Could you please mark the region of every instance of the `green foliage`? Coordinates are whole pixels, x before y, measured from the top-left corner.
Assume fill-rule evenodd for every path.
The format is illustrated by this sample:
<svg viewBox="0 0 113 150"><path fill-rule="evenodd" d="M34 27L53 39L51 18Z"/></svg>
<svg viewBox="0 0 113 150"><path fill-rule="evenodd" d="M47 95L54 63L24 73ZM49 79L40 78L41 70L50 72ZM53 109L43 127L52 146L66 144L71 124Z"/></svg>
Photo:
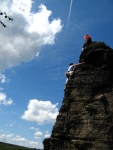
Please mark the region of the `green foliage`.
<svg viewBox="0 0 113 150"><path fill-rule="evenodd" d="M29 149L33 150L34 149L24 147L11 144L3 143L5 142L0 142L0 150L31 150Z"/></svg>
<svg viewBox="0 0 113 150"><path fill-rule="evenodd" d="M2 16L3 14L4 18L5 18L11 21L12 21L14 20L5 13L7 12L4 12L0 11L0 15ZM3 23L0 19L0 22L3 27L8 27Z"/></svg>

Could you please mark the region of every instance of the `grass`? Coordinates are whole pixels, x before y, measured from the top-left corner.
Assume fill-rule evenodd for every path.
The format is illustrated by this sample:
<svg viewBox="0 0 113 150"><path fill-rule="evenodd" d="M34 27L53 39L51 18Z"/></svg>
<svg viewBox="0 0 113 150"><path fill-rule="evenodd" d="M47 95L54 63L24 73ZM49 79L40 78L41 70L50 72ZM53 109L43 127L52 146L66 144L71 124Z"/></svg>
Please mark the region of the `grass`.
<svg viewBox="0 0 113 150"><path fill-rule="evenodd" d="M0 142L0 150L39 150L34 148L29 148L21 146L10 144L2 142Z"/></svg>

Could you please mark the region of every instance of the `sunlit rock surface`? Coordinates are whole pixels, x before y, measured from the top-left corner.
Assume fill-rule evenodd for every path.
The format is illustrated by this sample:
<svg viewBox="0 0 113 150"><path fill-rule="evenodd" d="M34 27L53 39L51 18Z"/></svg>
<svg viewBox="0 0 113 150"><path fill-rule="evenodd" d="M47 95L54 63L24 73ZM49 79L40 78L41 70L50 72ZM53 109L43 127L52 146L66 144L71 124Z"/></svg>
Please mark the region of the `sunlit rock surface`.
<svg viewBox="0 0 113 150"><path fill-rule="evenodd" d="M44 146L44 150L113 150L113 50L102 42L93 42L81 53L80 57L79 62L85 62L85 64L80 65L76 68L74 78L70 80L67 87L64 92L64 96L63 100L62 105L59 111L59 115L57 117L56 122L53 127L51 137L43 141Z"/></svg>

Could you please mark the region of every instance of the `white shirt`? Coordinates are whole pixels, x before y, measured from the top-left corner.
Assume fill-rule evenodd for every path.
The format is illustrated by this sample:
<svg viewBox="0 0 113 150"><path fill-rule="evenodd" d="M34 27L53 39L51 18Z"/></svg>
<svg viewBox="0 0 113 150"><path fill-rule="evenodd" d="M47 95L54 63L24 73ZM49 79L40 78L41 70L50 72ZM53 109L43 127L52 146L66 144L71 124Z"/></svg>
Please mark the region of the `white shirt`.
<svg viewBox="0 0 113 150"><path fill-rule="evenodd" d="M76 66L72 65L68 68L68 73L70 71L74 71L75 67Z"/></svg>

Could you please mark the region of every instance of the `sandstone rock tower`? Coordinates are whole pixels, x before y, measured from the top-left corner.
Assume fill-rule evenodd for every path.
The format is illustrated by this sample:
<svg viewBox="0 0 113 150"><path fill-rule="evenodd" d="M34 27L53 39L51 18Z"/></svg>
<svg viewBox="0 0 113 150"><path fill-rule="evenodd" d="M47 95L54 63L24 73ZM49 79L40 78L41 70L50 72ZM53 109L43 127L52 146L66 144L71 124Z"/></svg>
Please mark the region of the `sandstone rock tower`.
<svg viewBox="0 0 113 150"><path fill-rule="evenodd" d="M64 93L64 96L61 108L60 107L59 113L57 117L55 125L53 127L52 133L50 138L44 140L43 142L44 146L44 150L113 150L113 50L103 42L92 42L90 46L83 51L80 56L80 62L85 61L85 64L80 65L76 68L74 77L69 83L69 87L67 87Z"/></svg>

